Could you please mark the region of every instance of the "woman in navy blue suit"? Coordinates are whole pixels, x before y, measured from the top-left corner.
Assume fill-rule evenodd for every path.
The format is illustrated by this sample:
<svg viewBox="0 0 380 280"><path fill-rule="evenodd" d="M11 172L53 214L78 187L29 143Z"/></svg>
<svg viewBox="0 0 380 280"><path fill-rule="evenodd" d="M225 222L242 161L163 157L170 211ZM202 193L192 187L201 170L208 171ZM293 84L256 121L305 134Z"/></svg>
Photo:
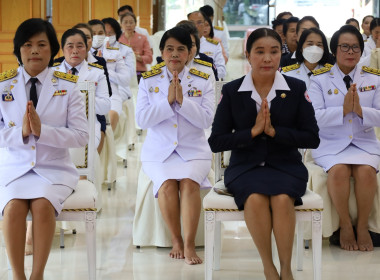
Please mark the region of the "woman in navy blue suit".
<svg viewBox="0 0 380 280"><path fill-rule="evenodd" d="M294 205L302 204L301 196L305 193L308 176L307 170L302 161L298 148L315 148L319 146L318 128L313 109L307 94L305 83L297 79L284 76L277 71L281 57L281 39L275 31L265 28L261 28L254 31L247 40L246 55L252 69L246 76L226 84L222 90L222 98L216 112L209 143L213 152L232 150L230 163L225 173L225 183L229 191L233 194L238 208L244 211L245 221L262 259L266 279L293 279L291 268L291 261L295 224L295 216ZM276 240L281 267L279 274L273 263L271 249L271 233L273 229Z"/></svg>

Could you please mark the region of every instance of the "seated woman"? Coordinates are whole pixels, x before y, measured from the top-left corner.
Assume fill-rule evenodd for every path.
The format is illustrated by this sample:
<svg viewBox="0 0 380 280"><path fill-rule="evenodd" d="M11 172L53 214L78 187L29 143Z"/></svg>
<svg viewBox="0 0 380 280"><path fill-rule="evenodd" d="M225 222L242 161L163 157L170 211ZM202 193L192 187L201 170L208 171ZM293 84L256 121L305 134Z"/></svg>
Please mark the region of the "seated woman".
<svg viewBox="0 0 380 280"><path fill-rule="evenodd" d="M228 57L224 46L223 46L221 38L215 37L214 34L214 30L212 22L210 18L206 16L205 18L204 27L204 34L202 34L205 38L209 38L215 40L220 43L222 50L223 57L225 61L226 65L228 61Z"/></svg>
<svg viewBox="0 0 380 280"><path fill-rule="evenodd" d="M95 113L99 115L106 115L111 107L111 102L109 96L107 83L104 71L100 65L89 63L86 60L88 49L86 36L80 29L68 29L63 33L61 41L61 47L63 51L64 58L63 62L54 64L56 70L66 73L70 73L79 76L78 81L92 81L96 83L95 98ZM95 142L95 146L98 147L101 139L101 124L97 119L96 123L95 136L96 134Z"/></svg>
<svg viewBox="0 0 380 280"><path fill-rule="evenodd" d="M212 154L207 142L204 131L211 125L214 111L214 89L208 79L209 75L194 69L189 69L185 66L190 57L192 45L190 34L182 28L176 27L165 32L160 43L160 50L166 66L144 73L139 88L136 110L136 119L139 126L148 131L141 153L142 169L154 183L153 190L153 195L157 197L162 215L171 233L173 246L170 257L180 259L185 258L186 264L199 264L203 261L196 255L194 242L201 210L200 187L210 187L207 177L211 167ZM183 239L181 234L180 214L182 216L184 235Z"/></svg>
<svg viewBox="0 0 380 280"><path fill-rule="evenodd" d="M318 128L313 109L306 92L305 83L297 79L281 75L277 70L280 64L282 40L273 29L259 28L252 32L247 40L246 55L252 69L246 76L226 84L222 90L222 98L217 109L209 142L212 152L232 151L229 165L225 172L224 181L228 190L232 193L239 209L244 211L245 221L261 257L266 279L292 279L291 262L295 225L295 214L294 205L302 204L301 196L305 193L308 174L297 148L315 148L319 145ZM280 275L273 264L271 245L271 236L272 230L276 240L281 268Z"/></svg>
<svg viewBox="0 0 380 280"><path fill-rule="evenodd" d="M373 49L380 48L380 18L375 18L371 21L370 26L370 33L371 35L367 40L364 45L364 50L362 53L362 59L371 55L371 52Z"/></svg>
<svg viewBox="0 0 380 280"><path fill-rule="evenodd" d="M76 77L59 72L50 67L53 63L53 59L60 49L54 28L49 22L35 18L24 21L17 29L14 40L14 52L21 66L16 70L7 71L5 75L1 75L0 88L3 97L0 103L0 145L1 149L0 164L0 211L4 218L4 226L3 230L7 253L12 267L13 279L26 279L24 271L24 257L26 226L26 215L31 211L33 222L33 243L34 249L32 273L30 279L42 279L55 231L55 216L61 212L64 202L76 187L79 177L77 170L70 158L68 148L85 146L88 141L88 127L84 104L80 92L76 88Z"/></svg>
<svg viewBox="0 0 380 280"><path fill-rule="evenodd" d="M313 70L321 69L324 65L327 67L333 65L327 64L329 57L329 50L326 38L322 31L316 28L310 28L303 31L298 44L296 51L296 57L297 63L289 66L283 67L281 71L284 75L292 77L297 78L305 82L307 89L310 83L310 77Z"/></svg>
<svg viewBox="0 0 380 280"><path fill-rule="evenodd" d="M320 165L328 173L327 188L333 204L339 216L340 236L340 244L342 249L368 251L373 250L373 246L368 229L368 218L373 205L373 199L378 187L376 176L380 160L380 146L374 132L373 126L379 126L380 120L380 86L377 71L366 67L361 68L357 66L364 48L363 38L359 31L353 26L345 25L335 32L330 43L330 48L336 59L336 63L333 67L319 70L312 76L310 86L308 90L313 105L320 130L321 145L311 153L316 164ZM350 189L350 179L351 175L355 181L355 193L358 211L358 217L356 226L357 240L355 236L349 213L348 201Z"/></svg>

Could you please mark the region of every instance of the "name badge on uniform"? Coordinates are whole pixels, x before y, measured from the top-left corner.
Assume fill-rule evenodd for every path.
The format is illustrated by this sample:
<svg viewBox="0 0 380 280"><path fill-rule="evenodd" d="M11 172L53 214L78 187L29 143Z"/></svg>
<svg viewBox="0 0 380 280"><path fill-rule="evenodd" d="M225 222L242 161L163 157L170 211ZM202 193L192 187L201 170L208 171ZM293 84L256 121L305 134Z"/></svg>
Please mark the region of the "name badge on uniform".
<svg viewBox="0 0 380 280"><path fill-rule="evenodd" d="M208 56L212 57L213 56L213 52L204 52L204 54L206 54Z"/></svg>
<svg viewBox="0 0 380 280"><path fill-rule="evenodd" d="M8 92L3 94L2 95L2 101L8 102L13 101L14 101L14 98L12 93Z"/></svg>
<svg viewBox="0 0 380 280"><path fill-rule="evenodd" d="M56 90L53 95L54 96L62 96L67 94L67 90Z"/></svg>
<svg viewBox="0 0 380 280"><path fill-rule="evenodd" d="M359 87L359 91L362 92L374 90L376 89L376 86L374 85L370 85L372 86Z"/></svg>
<svg viewBox="0 0 380 280"><path fill-rule="evenodd" d="M116 62L116 60L114 59L107 59L106 62Z"/></svg>
<svg viewBox="0 0 380 280"><path fill-rule="evenodd" d="M202 96L202 92L201 90L197 90L197 88L194 88L188 91L188 96L191 97L200 97Z"/></svg>

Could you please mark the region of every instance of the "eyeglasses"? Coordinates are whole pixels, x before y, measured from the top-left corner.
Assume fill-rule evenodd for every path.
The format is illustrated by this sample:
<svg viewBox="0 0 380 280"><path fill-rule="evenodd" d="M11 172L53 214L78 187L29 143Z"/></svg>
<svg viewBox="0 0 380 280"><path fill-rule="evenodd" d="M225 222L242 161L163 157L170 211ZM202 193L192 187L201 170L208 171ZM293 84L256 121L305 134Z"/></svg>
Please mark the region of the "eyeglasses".
<svg viewBox="0 0 380 280"><path fill-rule="evenodd" d="M359 53L361 50L359 46L355 45L351 46L346 44L340 44L342 45L337 45L339 46L341 51L344 52L349 52L349 51L351 48L354 53Z"/></svg>

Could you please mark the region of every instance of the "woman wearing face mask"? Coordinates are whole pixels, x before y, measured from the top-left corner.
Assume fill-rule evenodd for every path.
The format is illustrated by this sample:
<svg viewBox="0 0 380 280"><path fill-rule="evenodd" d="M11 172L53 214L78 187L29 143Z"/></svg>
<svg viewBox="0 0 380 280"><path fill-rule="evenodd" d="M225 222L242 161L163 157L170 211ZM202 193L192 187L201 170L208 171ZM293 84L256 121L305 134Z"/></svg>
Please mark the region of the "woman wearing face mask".
<svg viewBox="0 0 380 280"><path fill-rule="evenodd" d="M114 131L116 127L119 119L119 116L122 111L122 99L118 88L123 88L128 87L128 80L130 80L130 72L126 66L122 56L119 51L114 49L111 47L107 47L105 41L105 27L102 21L94 19L88 22L91 27L93 32L93 39L91 51L92 54L102 57L106 60L112 89L111 105L111 109L108 113L111 125Z"/></svg>
<svg viewBox="0 0 380 280"><path fill-rule="evenodd" d="M297 78L305 82L306 86L308 87L310 83L310 77L313 70L316 70L325 66L330 67L333 65L327 64L330 55L328 49L327 41L325 36L322 31L316 28L311 28L304 30L300 38L299 43L297 47L296 54L297 63L289 66L283 67L281 71L285 75Z"/></svg>

